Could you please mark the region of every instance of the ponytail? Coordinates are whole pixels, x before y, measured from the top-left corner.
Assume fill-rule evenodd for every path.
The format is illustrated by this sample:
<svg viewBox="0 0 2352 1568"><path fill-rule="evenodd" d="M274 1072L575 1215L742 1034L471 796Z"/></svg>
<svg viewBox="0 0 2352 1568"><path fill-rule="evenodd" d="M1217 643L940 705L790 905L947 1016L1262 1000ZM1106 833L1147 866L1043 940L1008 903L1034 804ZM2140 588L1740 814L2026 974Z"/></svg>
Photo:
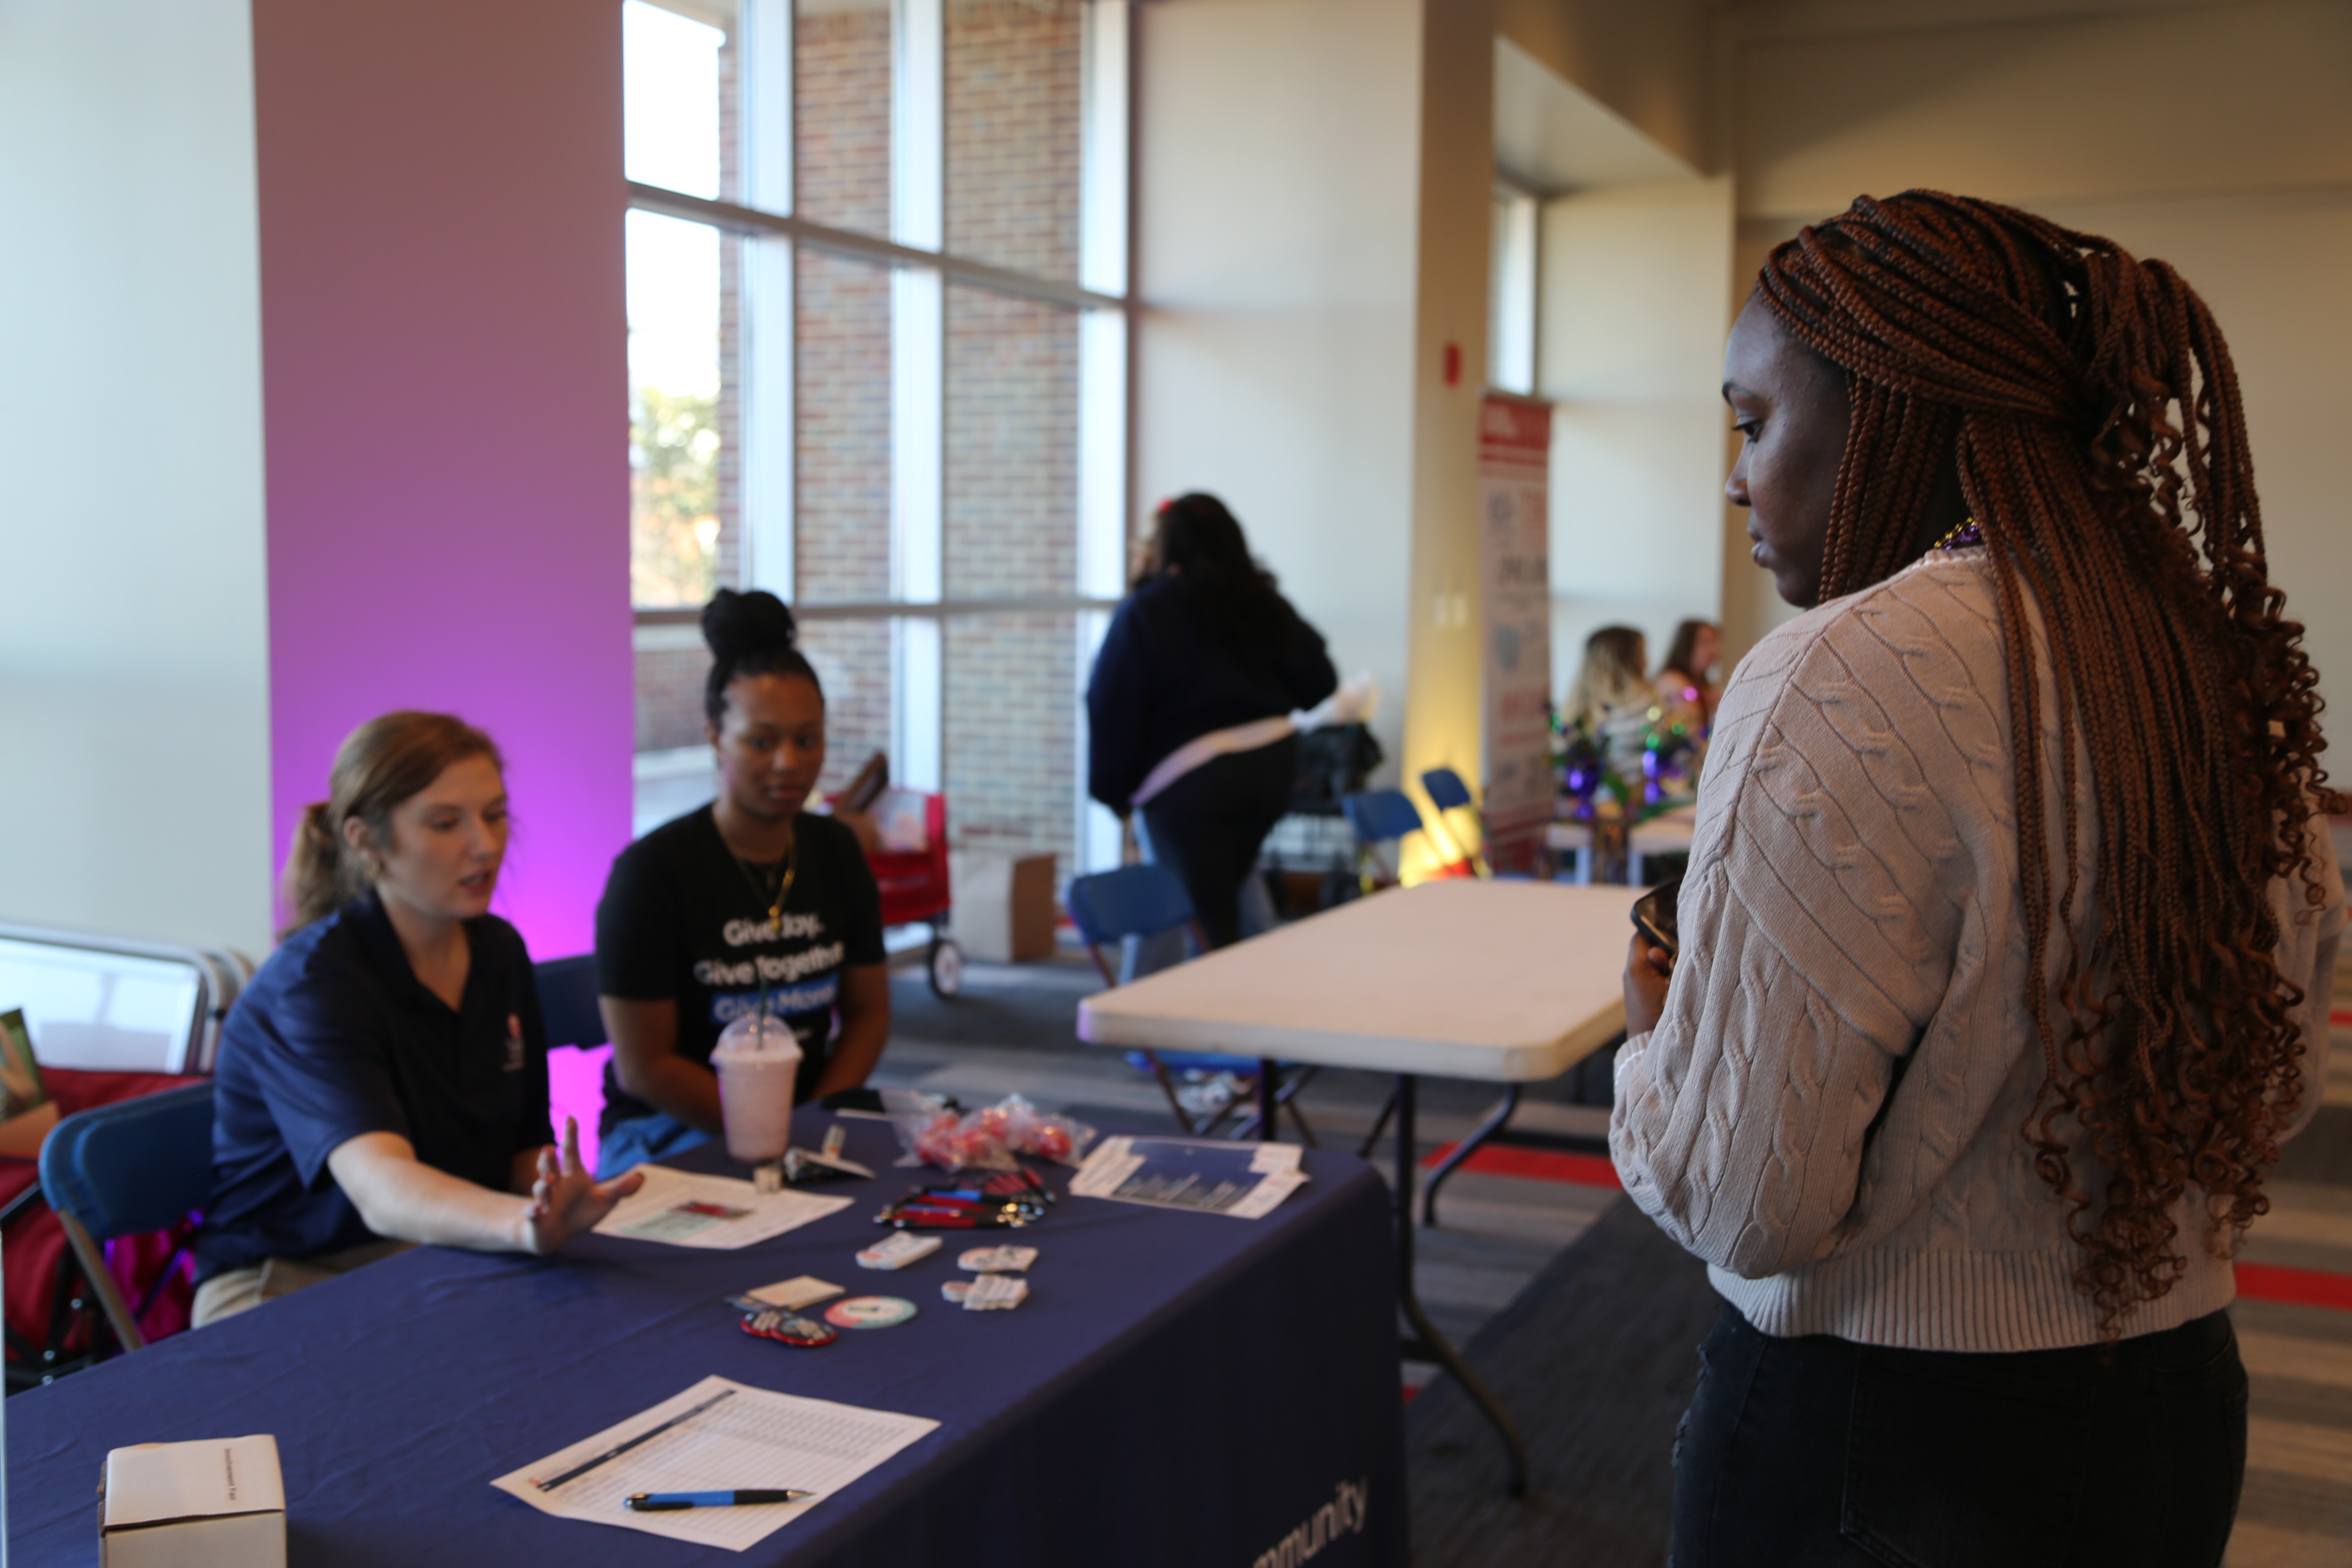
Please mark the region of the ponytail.
<svg viewBox="0 0 2352 1568"><path fill-rule="evenodd" d="M330 803L322 801L306 805L298 821L285 873L283 900L292 919L288 932L331 912L357 891L344 892L347 850L330 823Z"/></svg>
<svg viewBox="0 0 2352 1568"><path fill-rule="evenodd" d="M280 936L326 917L366 890L373 878L367 858L354 851L345 837L345 824L357 819L376 846L390 846L393 811L428 786L451 764L472 756L486 756L503 772L503 760L487 733L448 715L403 710L360 725L340 746L331 773L331 799L308 804L298 819L284 875L283 901L291 920Z"/></svg>

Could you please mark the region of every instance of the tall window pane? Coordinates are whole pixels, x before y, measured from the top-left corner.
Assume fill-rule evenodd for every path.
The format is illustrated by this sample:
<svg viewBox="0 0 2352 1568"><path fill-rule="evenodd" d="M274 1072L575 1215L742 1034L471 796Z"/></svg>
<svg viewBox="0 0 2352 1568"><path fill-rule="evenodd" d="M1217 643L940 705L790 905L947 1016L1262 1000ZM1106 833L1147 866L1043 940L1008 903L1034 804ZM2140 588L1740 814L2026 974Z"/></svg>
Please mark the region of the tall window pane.
<svg viewBox="0 0 2352 1568"><path fill-rule="evenodd" d="M893 82L893 16L890 0L800 0L794 23L795 209L801 216L829 226L887 237L891 232Z"/></svg>
<svg viewBox="0 0 2352 1568"><path fill-rule="evenodd" d="M1079 647L1076 617L1066 613L958 616L946 622L944 652L945 789L950 798L951 837L958 847L1017 854L1049 853L1057 857L1057 876L1067 876L1076 864Z"/></svg>
<svg viewBox="0 0 2352 1568"><path fill-rule="evenodd" d="M628 179L702 197L734 199L737 85L736 6L732 0L626 0L622 9L624 50L625 165Z"/></svg>
<svg viewBox="0 0 2352 1568"><path fill-rule="evenodd" d="M891 597L891 279L887 268L844 258L803 247L797 255L795 344L798 388L795 399L795 599L803 604L874 603Z"/></svg>
<svg viewBox="0 0 2352 1568"><path fill-rule="evenodd" d="M641 607L699 605L720 581L732 581L733 409L722 349L723 257L739 247L708 226L633 211L626 218L632 488L632 595Z"/></svg>
<svg viewBox="0 0 2352 1568"><path fill-rule="evenodd" d="M892 625L880 618L839 619L808 618L802 622L800 646L818 673L826 700L827 759L818 787L828 792L843 787L874 752L893 752L893 693Z"/></svg>
<svg viewBox="0 0 2352 1568"><path fill-rule="evenodd" d="M945 247L953 254L1059 279L1076 279L1079 266L1086 4L1081 0L945 0Z"/></svg>
<svg viewBox="0 0 2352 1568"><path fill-rule="evenodd" d="M943 535L946 596L956 601L1068 596L1078 588L1079 318L1073 310L951 284L945 299ZM942 662L945 771L956 841L961 847L1057 855L1065 873L1076 863L1078 638L1072 614L958 616L946 623Z"/></svg>
<svg viewBox="0 0 2352 1568"><path fill-rule="evenodd" d="M944 531L946 596L953 600L1069 595L1077 590L1078 419L1079 321L1075 310L968 287L950 285L945 291Z"/></svg>
<svg viewBox="0 0 2352 1568"><path fill-rule="evenodd" d="M1538 275L1538 204L1532 196L1499 186L1494 192L1491 207L1488 384L1500 390L1527 395L1535 391Z"/></svg>

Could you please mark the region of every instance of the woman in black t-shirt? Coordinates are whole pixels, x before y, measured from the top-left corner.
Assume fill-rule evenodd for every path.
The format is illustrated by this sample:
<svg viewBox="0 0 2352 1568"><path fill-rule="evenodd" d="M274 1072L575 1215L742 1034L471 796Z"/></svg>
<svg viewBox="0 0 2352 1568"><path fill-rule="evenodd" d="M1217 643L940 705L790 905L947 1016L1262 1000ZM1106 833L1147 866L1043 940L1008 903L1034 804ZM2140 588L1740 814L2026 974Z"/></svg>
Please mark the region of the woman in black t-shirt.
<svg viewBox="0 0 2352 1568"><path fill-rule="evenodd" d="M618 857L597 911L596 957L601 1008L615 1049L606 1069L600 1169L618 1172L700 1143L721 1129L717 1078L709 1061L726 1024L761 1010L790 1024L804 1054L798 1089L801 1102L862 1086L882 1053L891 1017L877 889L856 840L842 823L802 812L822 770L825 749L824 698L814 669L797 650L793 616L774 595L720 590L702 614L703 633L715 658L706 686L706 731L715 750L722 785L719 799L649 833Z"/></svg>

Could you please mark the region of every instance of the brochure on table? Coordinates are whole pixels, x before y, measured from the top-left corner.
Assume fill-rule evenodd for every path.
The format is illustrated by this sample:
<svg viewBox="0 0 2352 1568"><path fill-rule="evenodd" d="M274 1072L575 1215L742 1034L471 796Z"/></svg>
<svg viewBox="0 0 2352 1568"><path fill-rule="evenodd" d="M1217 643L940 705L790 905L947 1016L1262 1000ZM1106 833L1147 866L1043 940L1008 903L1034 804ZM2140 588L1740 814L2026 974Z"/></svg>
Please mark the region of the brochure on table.
<svg viewBox="0 0 2352 1568"><path fill-rule="evenodd" d="M593 1229L599 1234L709 1249L734 1249L769 1239L850 1206L850 1198L818 1196L791 1189L763 1194L751 1182L730 1177L688 1173L651 1163L635 1167L646 1178L640 1191L618 1204Z"/></svg>
<svg viewBox="0 0 2352 1568"><path fill-rule="evenodd" d="M710 1375L659 1405L490 1482L493 1486L540 1510L558 1517L626 1528L698 1544L740 1552L761 1542L940 1426L934 1420L775 1393ZM627 1510L625 1500L634 1493L766 1489L808 1490L817 1495L799 1502L706 1507L640 1514Z"/></svg>
<svg viewBox="0 0 2352 1568"><path fill-rule="evenodd" d="M1088 1155L1069 1186L1073 1194L1223 1215L1244 1219L1263 1218L1308 1179L1300 1166L1302 1150L1297 1145L1163 1138L1118 1136L1105 1140Z"/></svg>

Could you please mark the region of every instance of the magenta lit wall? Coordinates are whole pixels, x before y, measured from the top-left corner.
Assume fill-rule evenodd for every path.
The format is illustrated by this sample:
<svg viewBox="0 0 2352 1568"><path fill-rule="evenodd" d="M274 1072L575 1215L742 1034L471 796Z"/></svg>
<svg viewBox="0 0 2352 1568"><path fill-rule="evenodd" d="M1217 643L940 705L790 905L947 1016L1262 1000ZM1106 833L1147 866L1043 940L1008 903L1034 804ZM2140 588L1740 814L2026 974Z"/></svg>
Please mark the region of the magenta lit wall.
<svg viewBox="0 0 2352 1568"><path fill-rule="evenodd" d="M503 748L518 826L499 901L541 958L588 950L604 876L630 835L632 730L619 6L611 0L254 0L259 177L274 830L280 860L303 803L322 797L335 746L361 721L395 707L446 710L487 729Z"/></svg>

